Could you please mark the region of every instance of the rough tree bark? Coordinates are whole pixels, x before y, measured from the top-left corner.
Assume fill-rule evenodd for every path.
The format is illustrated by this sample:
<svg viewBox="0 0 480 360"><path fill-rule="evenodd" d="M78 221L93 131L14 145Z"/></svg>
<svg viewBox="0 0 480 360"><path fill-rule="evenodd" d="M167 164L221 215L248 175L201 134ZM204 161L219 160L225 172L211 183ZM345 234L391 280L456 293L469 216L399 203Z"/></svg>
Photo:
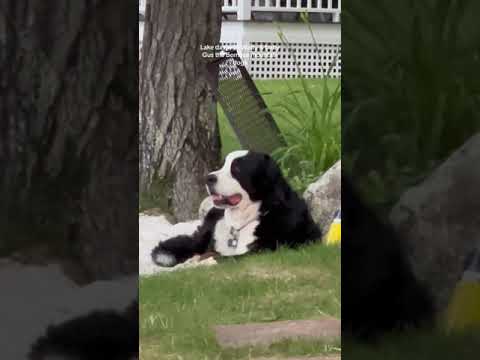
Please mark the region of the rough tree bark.
<svg viewBox="0 0 480 360"><path fill-rule="evenodd" d="M137 77L138 55L137 39L138 24L131 20L138 10L136 2L111 0L52 1L0 0L0 247L15 249L26 244L12 244L20 240L57 246L57 252L62 258L69 257L85 271L85 282L89 279L109 278L116 274L138 271L137 179L138 159L138 84Z"/></svg>
<svg viewBox="0 0 480 360"><path fill-rule="evenodd" d="M173 213L179 221L197 217L198 206L205 194L204 178L208 171L217 166L220 154L215 104L212 92L208 85L206 64L208 59L202 57L201 45L219 44L221 20L221 0L194 1L190 0L152 0L147 3L140 76L140 191L147 191L155 181L166 181L172 185L170 196Z"/></svg>

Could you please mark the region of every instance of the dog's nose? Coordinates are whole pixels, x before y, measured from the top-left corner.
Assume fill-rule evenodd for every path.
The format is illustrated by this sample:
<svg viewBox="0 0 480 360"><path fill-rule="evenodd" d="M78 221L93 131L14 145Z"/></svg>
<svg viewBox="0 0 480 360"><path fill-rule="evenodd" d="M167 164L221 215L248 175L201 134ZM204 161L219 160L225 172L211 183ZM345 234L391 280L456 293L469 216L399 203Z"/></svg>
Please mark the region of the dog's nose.
<svg viewBox="0 0 480 360"><path fill-rule="evenodd" d="M212 174L210 174L206 177L206 181L207 185L214 185L217 181L217 176Z"/></svg>

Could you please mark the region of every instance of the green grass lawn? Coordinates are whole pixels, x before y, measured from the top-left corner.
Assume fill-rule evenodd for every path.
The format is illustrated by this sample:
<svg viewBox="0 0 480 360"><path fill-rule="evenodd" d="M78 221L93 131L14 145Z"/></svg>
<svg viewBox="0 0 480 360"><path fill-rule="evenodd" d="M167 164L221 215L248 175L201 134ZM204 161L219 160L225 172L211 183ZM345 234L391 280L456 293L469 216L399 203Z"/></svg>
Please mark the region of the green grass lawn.
<svg viewBox="0 0 480 360"><path fill-rule="evenodd" d="M286 341L267 347L246 348L235 350L222 350L215 341L212 326L218 324L236 324L250 322L265 322L278 320L319 318L326 315L340 318L340 249L336 247L327 247L321 244L315 244L296 250L287 249L238 258L224 258L216 267L198 268L140 278L140 313L141 359L181 359L188 360L211 359L248 359L261 356L286 355L305 355L335 353L340 352L340 341L328 344L317 341Z"/></svg>
<svg viewBox="0 0 480 360"><path fill-rule="evenodd" d="M278 105L288 97L289 98L296 96L300 104L305 108L309 108L310 106L299 79L290 79L286 80L256 80L255 83L267 106L274 118L281 131L290 125L277 115L282 111ZM222 157L232 151L240 149L240 145L222 110L220 105L218 105L218 113L220 130L222 145ZM307 85L316 99L320 101L323 92L322 79L305 79ZM338 79L327 79L329 90L333 90L340 80ZM341 106L338 106L335 112L335 117L340 123Z"/></svg>

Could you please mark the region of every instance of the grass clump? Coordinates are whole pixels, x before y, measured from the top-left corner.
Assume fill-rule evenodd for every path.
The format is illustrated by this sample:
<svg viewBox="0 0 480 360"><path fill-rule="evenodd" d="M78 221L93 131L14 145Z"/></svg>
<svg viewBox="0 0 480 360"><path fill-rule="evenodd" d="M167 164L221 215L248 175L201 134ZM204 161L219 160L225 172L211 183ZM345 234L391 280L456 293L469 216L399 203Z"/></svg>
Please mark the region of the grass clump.
<svg viewBox="0 0 480 360"><path fill-rule="evenodd" d="M329 168L341 157L341 136L339 116L338 112L340 107L340 81L332 90L328 87L329 82L326 77L317 81L322 89L321 97L317 98L305 78L300 78L301 94L307 101L307 106L300 102L297 95L292 89L289 95L273 109L274 114L290 126L283 127L283 134L287 142L287 146L277 149L273 154L274 158L278 161L286 177L297 191L303 192L307 186Z"/></svg>
<svg viewBox="0 0 480 360"><path fill-rule="evenodd" d="M279 163L285 175L289 179L292 186L299 192L303 192L307 186L335 163L341 157L341 125L340 120L341 84L339 80L333 89L328 87L332 71L338 60L338 53L327 67L323 67L321 61L321 76L318 80L322 89L321 96L316 96L304 78L297 60L295 51L279 26L278 35L281 41L290 51L298 74L301 86L301 95L307 100L307 104L300 102L297 95L290 89L290 94L279 103L277 109L273 109L275 114L290 125L283 130L287 145L276 150L273 155ZM321 59L321 52L308 19L308 13L301 13L301 19L309 30L317 55Z"/></svg>

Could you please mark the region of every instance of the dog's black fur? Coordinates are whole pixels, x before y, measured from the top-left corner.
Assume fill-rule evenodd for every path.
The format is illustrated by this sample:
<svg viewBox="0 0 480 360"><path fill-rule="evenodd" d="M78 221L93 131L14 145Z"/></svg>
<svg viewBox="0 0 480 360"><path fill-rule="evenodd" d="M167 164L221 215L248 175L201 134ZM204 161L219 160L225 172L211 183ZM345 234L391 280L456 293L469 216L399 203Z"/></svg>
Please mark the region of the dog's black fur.
<svg viewBox="0 0 480 360"><path fill-rule="evenodd" d="M255 231L256 240L250 248L250 252L267 249L274 250L281 246L295 247L321 238L321 231L313 221L305 201L294 192L284 178L278 166L269 155L251 151L245 156L238 159L239 173L233 175L253 201L261 201L260 214L260 222ZM160 243L152 252L152 258L154 262L157 253L167 253L174 256L177 264L183 262L195 255L204 253L212 250L215 240L213 235L216 223L224 216L224 209L212 208L206 216L203 222L192 236L183 235L174 237Z"/></svg>
<svg viewBox="0 0 480 360"><path fill-rule="evenodd" d="M56 356L63 359L82 360L103 360L107 359L118 360L130 360L138 358L139 332L138 302L134 301L124 312L112 311L95 311L85 315L48 328L46 334L34 343L29 356L30 360L46 360Z"/></svg>
<svg viewBox="0 0 480 360"><path fill-rule="evenodd" d="M349 336L362 340L374 340L380 335L393 331L401 331L406 329L428 326L433 322L434 310L431 296L424 286L416 279L407 260L406 253L401 241L391 227L379 220L377 216L364 204L355 192L350 183L344 177L342 184L342 336Z"/></svg>

